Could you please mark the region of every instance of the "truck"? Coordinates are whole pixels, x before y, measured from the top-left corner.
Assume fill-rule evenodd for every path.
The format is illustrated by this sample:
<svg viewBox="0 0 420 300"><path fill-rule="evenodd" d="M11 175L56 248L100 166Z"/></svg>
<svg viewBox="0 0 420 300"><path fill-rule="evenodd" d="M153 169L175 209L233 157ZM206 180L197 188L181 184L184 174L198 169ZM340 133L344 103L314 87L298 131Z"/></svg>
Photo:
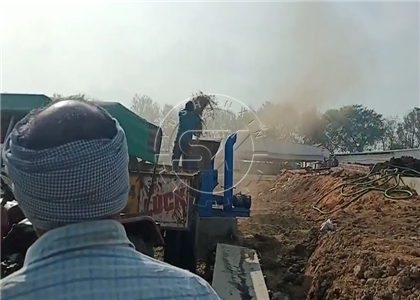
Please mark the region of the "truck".
<svg viewBox="0 0 420 300"><path fill-rule="evenodd" d="M120 124L125 131L130 158L129 169L131 187L126 207L121 213L121 222L125 227L127 235L138 251L150 256L154 256L154 248L163 247L163 260L173 265L197 273L198 237L203 238L209 236L214 240L221 236L236 234L236 218L250 216L251 199L250 195L233 194L233 147L236 141L236 133L229 136L225 143L224 191L222 195L213 193L214 188L218 185L218 170L214 168L214 158L220 146L221 141L205 140L191 141L193 153L199 163L193 168L184 170L180 173L171 172L171 166L158 164L162 137L162 129L140 117L118 102L105 102L95 101L93 102L108 111ZM30 223L25 217L19 207L7 182L7 174L2 170L2 214L5 209L8 223L1 225L6 228L2 241L2 268L4 261L5 269L1 276L7 275L21 267L26 250L37 238ZM1 143L16 123L32 110L41 108L51 104L53 100L44 95L24 94L1 94Z"/></svg>

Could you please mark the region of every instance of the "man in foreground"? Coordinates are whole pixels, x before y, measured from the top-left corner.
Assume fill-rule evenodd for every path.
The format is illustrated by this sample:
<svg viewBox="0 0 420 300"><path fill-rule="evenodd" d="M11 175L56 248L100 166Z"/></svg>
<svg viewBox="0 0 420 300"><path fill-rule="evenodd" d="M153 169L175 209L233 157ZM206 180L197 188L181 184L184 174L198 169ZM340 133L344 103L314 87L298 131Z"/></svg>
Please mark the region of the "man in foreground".
<svg viewBox="0 0 420 300"><path fill-rule="evenodd" d="M200 299L207 300L219 299L208 283L196 275L150 258L136 251L128 239L123 226L118 222L119 214L125 207L130 187L128 169L129 160L126 140L124 132L117 122L105 111L89 103L70 100L55 103L47 108L30 114L17 124L5 143L4 160L8 175L14 184L13 191L22 210L34 226L39 238L28 250L23 268L1 281L1 300L88 300Z"/></svg>

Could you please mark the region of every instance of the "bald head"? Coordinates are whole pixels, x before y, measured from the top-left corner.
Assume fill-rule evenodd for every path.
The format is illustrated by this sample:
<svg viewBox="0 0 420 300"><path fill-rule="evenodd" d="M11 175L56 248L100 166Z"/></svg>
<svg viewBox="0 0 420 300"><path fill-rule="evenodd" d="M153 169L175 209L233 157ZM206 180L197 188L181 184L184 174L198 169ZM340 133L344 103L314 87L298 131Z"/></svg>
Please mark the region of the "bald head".
<svg viewBox="0 0 420 300"><path fill-rule="evenodd" d="M8 176L13 184L13 193L23 212L37 230L49 230L72 224L109 218L120 213L126 205L130 188L128 168L128 149L124 131L106 111L92 103L80 101L68 100L58 102L30 114L15 125L3 149L4 153L3 157Z"/></svg>
<svg viewBox="0 0 420 300"><path fill-rule="evenodd" d="M29 149L36 150L41 150L56 147L76 141L83 140L111 139L116 135L117 131L116 124L108 114L98 107L88 102L73 100L64 100L55 103L38 112L32 116L26 126L23 126L19 133L19 138L24 146Z"/></svg>

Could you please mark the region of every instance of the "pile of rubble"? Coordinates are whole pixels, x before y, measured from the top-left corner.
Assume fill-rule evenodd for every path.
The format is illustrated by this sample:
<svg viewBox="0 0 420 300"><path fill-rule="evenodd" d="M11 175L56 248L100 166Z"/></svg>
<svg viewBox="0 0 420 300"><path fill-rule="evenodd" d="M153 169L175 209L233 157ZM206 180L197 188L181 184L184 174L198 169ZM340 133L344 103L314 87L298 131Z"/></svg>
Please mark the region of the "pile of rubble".
<svg viewBox="0 0 420 300"><path fill-rule="evenodd" d="M317 176L289 172L285 173L272 182L260 184L253 192L253 216L248 220L242 220L239 226L242 233L241 244L257 250L260 254L262 267L266 277L266 283L272 294L272 299L342 300L347 299L377 300L420 299L420 196L414 196L411 200L395 201L384 197L383 193L371 191L346 208L329 215L323 215L313 209L312 205L323 195L345 180L363 175L361 170L338 169L329 175ZM338 189L324 198L321 205L330 210L348 200L341 197ZM329 219L334 226L324 226L324 230L320 230L321 225Z"/></svg>
<svg viewBox="0 0 420 300"><path fill-rule="evenodd" d="M412 157L405 156L403 157L394 159L393 157L389 162L389 164L390 164L397 167L407 168L411 169L420 173L420 160Z"/></svg>

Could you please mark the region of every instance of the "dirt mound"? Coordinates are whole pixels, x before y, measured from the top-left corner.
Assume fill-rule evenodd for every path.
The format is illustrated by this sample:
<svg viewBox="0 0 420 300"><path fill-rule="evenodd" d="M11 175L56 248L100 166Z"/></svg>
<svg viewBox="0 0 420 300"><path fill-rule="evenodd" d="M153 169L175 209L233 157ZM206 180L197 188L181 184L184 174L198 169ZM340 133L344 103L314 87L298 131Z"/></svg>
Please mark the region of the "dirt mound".
<svg viewBox="0 0 420 300"><path fill-rule="evenodd" d="M306 299L327 300L354 299L375 300L416 299L420 299L420 196L415 196L409 200L392 200L385 197L383 192L375 191L369 192L347 207L329 215L323 215L312 208L313 204L332 189L349 178L358 178L364 175L362 170L337 169L332 174L316 176L287 172L271 182L262 183L253 192L252 218L240 222L239 227L242 233L241 244L257 250L260 254L262 267L266 277L266 283L272 294L272 299ZM338 189L323 199L319 205L328 211L352 199L342 197ZM321 224L328 219L337 224L337 230L333 232L320 231Z"/></svg>
<svg viewBox="0 0 420 300"><path fill-rule="evenodd" d="M412 157L406 156L404 156L400 158L392 158L389 163L394 166L412 169L413 170L419 172L420 172L420 160L416 159Z"/></svg>

